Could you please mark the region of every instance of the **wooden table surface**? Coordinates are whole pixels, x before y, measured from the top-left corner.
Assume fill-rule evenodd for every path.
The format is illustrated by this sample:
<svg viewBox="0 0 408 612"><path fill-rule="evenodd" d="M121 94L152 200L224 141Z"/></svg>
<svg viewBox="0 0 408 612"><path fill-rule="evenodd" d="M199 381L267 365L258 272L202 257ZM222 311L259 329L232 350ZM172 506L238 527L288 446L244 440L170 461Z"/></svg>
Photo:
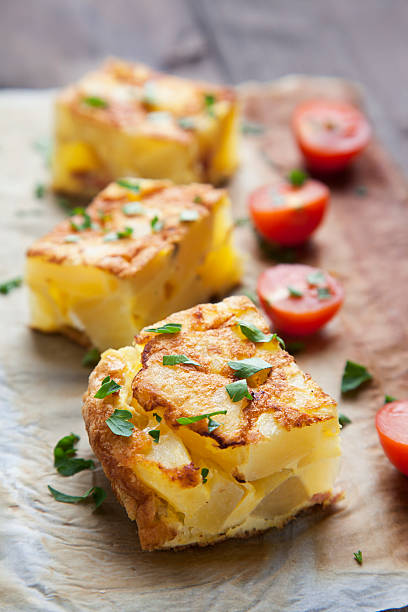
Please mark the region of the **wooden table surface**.
<svg viewBox="0 0 408 612"><path fill-rule="evenodd" d="M201 77L234 84L249 80L268 81L288 73L304 73L341 76L360 82L365 89L367 107L379 136L403 168L408 172L408 65L407 58L408 0L229 0L64 0L37 0L32 3L22 0L2 0L0 27L0 87L54 87L70 82L109 54L144 61L156 67L190 77Z"/></svg>

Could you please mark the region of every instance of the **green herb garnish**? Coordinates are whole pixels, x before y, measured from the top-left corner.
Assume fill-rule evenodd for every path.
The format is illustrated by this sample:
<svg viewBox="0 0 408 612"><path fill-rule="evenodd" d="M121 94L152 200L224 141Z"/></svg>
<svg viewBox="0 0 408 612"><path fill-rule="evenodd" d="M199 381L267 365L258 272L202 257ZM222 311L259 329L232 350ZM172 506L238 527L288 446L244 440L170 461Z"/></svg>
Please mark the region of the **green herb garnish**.
<svg viewBox="0 0 408 612"><path fill-rule="evenodd" d="M202 203L202 199L201 196L197 195L194 198L193 202L196 203Z"/></svg>
<svg viewBox="0 0 408 612"><path fill-rule="evenodd" d="M286 348L287 351L291 354L295 354L299 352L305 348L305 343L302 341L298 341L294 340L287 343Z"/></svg>
<svg viewBox="0 0 408 612"><path fill-rule="evenodd" d="M247 378L263 370L272 368L272 366L268 363L262 359L256 357L234 361L229 361L228 364L234 371L236 377L243 378Z"/></svg>
<svg viewBox="0 0 408 612"><path fill-rule="evenodd" d="M135 182L132 182L132 180L122 178L115 181L120 186L129 190L133 192L138 193L140 192L140 184Z"/></svg>
<svg viewBox="0 0 408 612"><path fill-rule="evenodd" d="M71 432L71 434L60 439L57 443L54 449L54 465L59 473L64 476L70 476L86 469L94 469L95 467L93 460L87 460L75 457L77 450L74 448L80 438Z"/></svg>
<svg viewBox="0 0 408 612"><path fill-rule="evenodd" d="M35 187L34 193L36 197L36 198L41 199L44 197L46 189L44 184L38 183Z"/></svg>
<svg viewBox="0 0 408 612"><path fill-rule="evenodd" d="M97 365L100 359L100 351L96 348L94 347L87 351L83 357L82 361L82 365L86 367L93 367Z"/></svg>
<svg viewBox="0 0 408 612"><path fill-rule="evenodd" d="M90 96L82 99L82 102L87 105L93 107L97 108L101 108L103 109L108 107L108 105L107 101L99 97L95 96Z"/></svg>
<svg viewBox="0 0 408 612"><path fill-rule="evenodd" d="M168 323L164 325L156 328L146 328L144 331L148 332L164 334L174 334L180 332L182 327L182 324L178 323Z"/></svg>
<svg viewBox="0 0 408 612"><path fill-rule="evenodd" d="M199 421L204 419L208 419L208 428L209 434L221 425L210 417L220 414L226 414L228 410L220 410L222 411L217 411L210 413L208 413L191 417L181 417L177 419L177 423L181 425L188 425Z"/></svg>
<svg viewBox="0 0 408 612"><path fill-rule="evenodd" d="M182 117L177 120L178 125L183 129L188 130L193 130L195 127L195 122L193 118L189 117Z"/></svg>
<svg viewBox="0 0 408 612"><path fill-rule="evenodd" d="M307 282L312 286L316 286L318 285L326 282L325 275L319 270L318 270L311 273L307 276Z"/></svg>
<svg viewBox="0 0 408 612"><path fill-rule="evenodd" d="M363 365L347 360L345 366L342 378L341 387L342 394L356 389L366 382L372 380L372 376Z"/></svg>
<svg viewBox="0 0 408 612"><path fill-rule="evenodd" d="M287 288L291 297L299 298L303 296L303 292L300 290L292 286L288 286Z"/></svg>
<svg viewBox="0 0 408 612"><path fill-rule="evenodd" d="M251 323L243 320L237 320L237 324L240 328L241 332L251 341L257 343L264 343L269 342L274 338L274 334L270 333L266 334L259 329L258 327Z"/></svg>
<svg viewBox="0 0 408 612"><path fill-rule="evenodd" d="M204 485L207 481L207 478L209 473L209 469L207 468L202 468L201 471L202 481Z"/></svg>
<svg viewBox="0 0 408 612"><path fill-rule="evenodd" d="M154 429L147 432L152 438L154 443L159 443L160 435L160 430L156 429Z"/></svg>
<svg viewBox="0 0 408 612"><path fill-rule="evenodd" d="M242 379L226 385L226 389L228 394L233 402L237 402L242 400L244 398L251 400L253 399L251 394L249 391L246 379Z"/></svg>
<svg viewBox="0 0 408 612"><path fill-rule="evenodd" d="M64 242L67 243L76 243L80 241L80 236L74 234L70 234L64 237Z"/></svg>
<svg viewBox="0 0 408 612"><path fill-rule="evenodd" d="M153 418L154 416L156 420L159 424L162 420L162 417L156 413L153 413Z"/></svg>
<svg viewBox="0 0 408 612"><path fill-rule="evenodd" d="M111 379L109 375L103 379L101 386L97 392L94 396L95 398L102 399L114 393L115 393L121 389L121 385L117 384L115 380Z"/></svg>
<svg viewBox="0 0 408 612"><path fill-rule="evenodd" d="M182 211L178 219L182 222L191 222L196 221L199 217L199 213L195 210L186 210Z"/></svg>
<svg viewBox="0 0 408 612"><path fill-rule="evenodd" d="M151 227L153 232L157 232L163 229L163 221L161 221L157 215L151 220Z"/></svg>
<svg viewBox="0 0 408 612"><path fill-rule="evenodd" d="M138 215L144 214L144 209L140 203L138 202L132 202L127 204L126 204L122 207L122 211L125 215L129 216Z"/></svg>
<svg viewBox="0 0 408 612"><path fill-rule="evenodd" d="M362 555L362 551L360 550L356 551L358 552L353 553L355 559L359 565L362 565L363 560Z"/></svg>
<svg viewBox="0 0 408 612"><path fill-rule="evenodd" d="M208 93L204 95L204 101L207 112L211 117L214 117L215 113L214 112L214 105L216 101L216 99L214 95Z"/></svg>
<svg viewBox="0 0 408 612"><path fill-rule="evenodd" d="M57 205L68 214L72 214L72 205L70 201L66 198L62 197L57 197L55 200Z"/></svg>
<svg viewBox="0 0 408 612"><path fill-rule="evenodd" d="M257 122L244 120L241 125L241 129L242 133L247 134L259 135L265 132L265 126Z"/></svg>
<svg viewBox="0 0 408 612"><path fill-rule="evenodd" d="M112 415L105 421L108 426L113 433L120 436L127 437L131 436L134 429L134 425L129 421L132 417L132 413L128 410L119 409L115 409Z"/></svg>
<svg viewBox="0 0 408 612"><path fill-rule="evenodd" d="M394 397L389 395L385 395L384 402L385 403L391 403L398 400Z"/></svg>
<svg viewBox="0 0 408 612"><path fill-rule="evenodd" d="M92 223L91 218L84 208L80 207L75 207L70 216L78 216L82 217L82 222L79 224L75 222L71 219L71 228L78 232L82 231L87 230L92 228Z"/></svg>
<svg viewBox="0 0 408 612"><path fill-rule="evenodd" d="M121 230L114 232L110 232L104 236L104 241L107 242L123 239L129 238L132 236L133 232L133 228L129 227L126 227L122 230Z"/></svg>
<svg viewBox="0 0 408 612"><path fill-rule="evenodd" d="M345 415L340 413L338 416L338 420L340 425L343 427L348 424L352 423L351 419Z"/></svg>
<svg viewBox="0 0 408 612"><path fill-rule="evenodd" d="M332 295L328 287L318 287L317 290L317 295L319 300L322 300L329 299Z"/></svg>
<svg viewBox="0 0 408 612"><path fill-rule="evenodd" d="M5 295L9 293L14 289L20 287L23 281L24 280L20 277L15 277L17 278L11 279L0 284L0 294L1 294Z"/></svg>
<svg viewBox="0 0 408 612"><path fill-rule="evenodd" d="M193 360L192 360L185 355L181 354L177 354L179 355L164 355L162 361L163 365L169 366L173 366L179 364L180 364L199 366L199 368L201 364Z"/></svg>
<svg viewBox="0 0 408 612"><path fill-rule="evenodd" d="M288 173L288 180L292 185L296 187L300 187L304 184L308 177L307 173L304 171L300 169L294 169Z"/></svg>
<svg viewBox="0 0 408 612"><path fill-rule="evenodd" d="M97 508L102 504L106 497L106 492L100 487L93 487L81 496L74 496L63 493L59 491L48 485L48 489L56 501L64 503L68 503L75 504L82 502L92 496L93 500L95 504L95 508Z"/></svg>

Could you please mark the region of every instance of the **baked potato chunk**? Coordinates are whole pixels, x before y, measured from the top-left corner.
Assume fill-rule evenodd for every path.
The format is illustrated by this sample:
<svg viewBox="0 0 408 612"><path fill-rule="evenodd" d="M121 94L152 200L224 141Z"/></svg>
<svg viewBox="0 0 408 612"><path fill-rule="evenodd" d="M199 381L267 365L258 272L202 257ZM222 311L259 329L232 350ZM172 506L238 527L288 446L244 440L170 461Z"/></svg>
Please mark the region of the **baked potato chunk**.
<svg viewBox="0 0 408 612"><path fill-rule="evenodd" d="M168 181L155 181L147 179L121 179L106 188L86 210L77 210L73 216L59 224L52 232L35 242L28 251L26 279L30 292L31 326L41 331L63 333L86 345L92 345L101 350L120 347L131 343L135 334L148 324L175 311L226 293L241 279L241 262L233 244L233 226L228 196L224 190L201 184L177 186Z"/></svg>
<svg viewBox="0 0 408 612"><path fill-rule="evenodd" d="M252 533L283 525L301 510L317 503L330 503L335 497L333 490L340 453L336 404L311 378L300 370L292 357L281 348L277 336L269 332L267 323L249 299L240 296L228 298L217 304L203 304L175 314L138 334L133 346L106 351L90 377L88 390L84 397L83 414L91 445L128 516L137 522L141 547L148 550L174 548L195 544L206 545L226 538L247 536ZM130 430L125 437L114 432L108 424L116 410L127 411ZM116 382L121 388L102 399L95 397L106 378ZM247 331L256 329L255 335Z"/></svg>
<svg viewBox="0 0 408 612"><path fill-rule="evenodd" d="M55 110L55 144L53 160L53 187L56 191L85 196L94 195L110 182L122 176L142 176L148 178L168 178L177 183L206 182L218 184L230 176L237 166L238 128L238 109L237 96L232 89L189 80L156 72L144 65L110 59L98 70L86 76L76 84L65 89L58 95Z"/></svg>

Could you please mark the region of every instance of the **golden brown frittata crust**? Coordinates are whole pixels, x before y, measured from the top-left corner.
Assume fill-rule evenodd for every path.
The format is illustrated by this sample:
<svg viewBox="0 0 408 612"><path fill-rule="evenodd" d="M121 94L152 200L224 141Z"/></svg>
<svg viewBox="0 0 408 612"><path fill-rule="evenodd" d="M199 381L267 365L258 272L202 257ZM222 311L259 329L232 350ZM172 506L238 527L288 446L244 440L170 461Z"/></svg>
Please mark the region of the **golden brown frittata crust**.
<svg viewBox="0 0 408 612"><path fill-rule="evenodd" d="M91 266L104 270L121 278L132 277L163 249L176 249L189 229L189 222L180 221L181 212L188 211L196 212L198 220L207 217L212 208L225 194L225 190L202 184L192 184L184 186L175 186L169 181L156 181L144 179L130 179L132 183L140 185L140 195L116 183L112 183L96 197L86 210L86 214L90 216L91 227L77 231L72 227L72 222L80 228L84 223L84 215L77 214L60 223L48 234L34 243L27 252L28 257L39 257L51 263ZM143 208L142 213L126 214L122 207L137 203ZM132 228L131 236L111 240L115 232L126 232L126 228ZM152 223L156 216L162 225L155 232ZM69 242L74 237L77 241Z"/></svg>

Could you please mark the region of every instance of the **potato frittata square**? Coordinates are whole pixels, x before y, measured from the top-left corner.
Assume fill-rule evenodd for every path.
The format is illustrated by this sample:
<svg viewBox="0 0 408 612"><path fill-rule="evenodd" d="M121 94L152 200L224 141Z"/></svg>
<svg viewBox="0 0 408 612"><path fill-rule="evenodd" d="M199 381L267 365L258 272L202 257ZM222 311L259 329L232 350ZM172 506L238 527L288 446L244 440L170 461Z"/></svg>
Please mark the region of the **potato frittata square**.
<svg viewBox="0 0 408 612"><path fill-rule="evenodd" d="M125 507L129 517L137 522L141 546L145 549L175 548L195 544L205 545L230 537L241 537L273 527L280 527L301 510L318 503L328 504L334 500L333 486L337 471L340 452L336 403L307 375L300 370L292 357L281 348L279 338L269 332L268 325L249 299L240 296L228 298L217 304L203 304L173 315L140 333L132 346L105 352L90 378L88 390L84 398L83 413L91 444L119 500Z"/></svg>
<svg viewBox="0 0 408 612"><path fill-rule="evenodd" d="M91 344L101 350L111 347L117 348L131 343L134 335L146 325L175 311L226 293L241 279L241 262L233 244L233 225L228 197L225 190L202 184L177 186L168 181L156 181L148 179L122 179L106 187L87 209L76 209L75 214L61 223L49 234L38 240L28 251L26 279L30 292L32 328L48 332L63 332L86 344Z"/></svg>
<svg viewBox="0 0 408 612"><path fill-rule="evenodd" d="M148 178L168 178L177 183L204 182L218 184L231 175L237 166L238 106L236 94L232 89L189 80L157 72L141 64L133 64L118 60L109 60L98 70L87 75L76 84L64 89L57 98L55 124L55 145L53 161L53 186L55 190L73 194L94 195L111 181L123 176L142 176Z"/></svg>

